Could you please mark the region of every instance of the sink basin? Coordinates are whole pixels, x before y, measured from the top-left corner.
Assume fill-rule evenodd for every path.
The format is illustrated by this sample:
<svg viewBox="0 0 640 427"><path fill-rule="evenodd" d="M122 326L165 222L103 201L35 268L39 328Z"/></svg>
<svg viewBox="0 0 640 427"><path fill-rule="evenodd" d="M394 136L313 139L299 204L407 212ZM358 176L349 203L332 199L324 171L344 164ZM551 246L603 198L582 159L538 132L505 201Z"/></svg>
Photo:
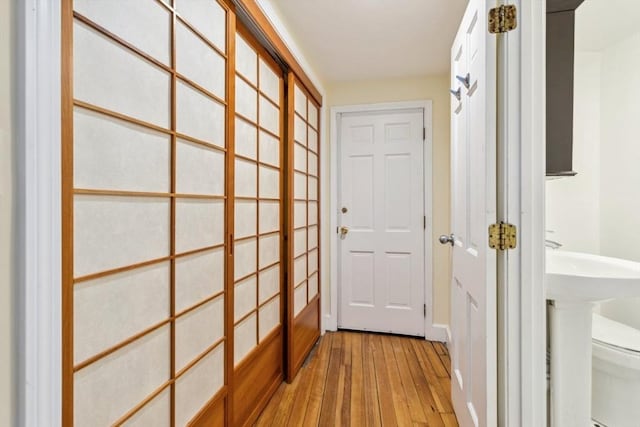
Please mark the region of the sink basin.
<svg viewBox="0 0 640 427"><path fill-rule="evenodd" d="M596 255L556 250L546 250L546 269L547 299L563 301L586 302L595 302L615 298L620 298L640 296L640 263Z"/></svg>

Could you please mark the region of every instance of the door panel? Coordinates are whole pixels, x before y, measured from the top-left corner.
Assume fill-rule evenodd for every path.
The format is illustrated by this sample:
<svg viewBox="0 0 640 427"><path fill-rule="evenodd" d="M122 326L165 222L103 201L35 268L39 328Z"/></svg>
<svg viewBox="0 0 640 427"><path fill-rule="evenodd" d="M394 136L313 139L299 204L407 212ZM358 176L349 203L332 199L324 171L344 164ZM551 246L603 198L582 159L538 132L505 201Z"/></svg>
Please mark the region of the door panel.
<svg viewBox="0 0 640 427"><path fill-rule="evenodd" d="M468 6L452 48L452 70L451 83L454 90L460 89L461 99L452 98L452 230L454 236L452 280L452 397L455 411L461 426L483 426L496 424L496 300L496 263L495 252L489 249L487 241L488 226L495 221L495 131L496 109L495 39L486 30L488 4L483 0L472 0ZM458 78L469 79L465 85Z"/></svg>
<svg viewBox="0 0 640 427"><path fill-rule="evenodd" d="M236 36L235 105L235 128L242 131L235 136L235 207L233 232L234 244L234 272L233 381L233 425L252 424L284 376L283 300L281 266L284 229L282 217L284 172L281 159L283 140L280 123L284 118L283 100L284 80L281 70L244 27L238 24ZM256 375L256 367L269 375Z"/></svg>
<svg viewBox="0 0 640 427"><path fill-rule="evenodd" d="M348 228L348 232L340 237L340 300L339 327L424 336L424 244L423 240L424 192L423 128L424 124L424 110L417 109L412 111L343 114L340 123L340 192L339 213L341 225Z"/></svg>
<svg viewBox="0 0 640 427"><path fill-rule="evenodd" d="M224 317L227 294L225 288L225 226L227 105L225 90L228 61L226 55L228 9L213 1L194 16L192 6L179 1L178 8L186 8L179 18L171 6L153 1L63 1L63 63L66 70L63 88L63 154L64 234L70 236L62 251L65 268L63 316L65 351L63 358L63 425L184 425L212 407L224 411L226 334ZM195 34L203 22L217 30Z"/></svg>
<svg viewBox="0 0 640 427"><path fill-rule="evenodd" d="M320 334L319 209L319 106L291 73L290 121L285 128L285 82L282 69L246 28L237 22L233 7L223 0L123 1L63 0L63 237L63 425L251 425L284 378L285 359L289 360L289 379L295 375ZM285 332L285 312L290 324L288 337ZM285 144L285 129L293 138ZM296 147L295 158L285 158ZM285 283L285 275L297 283Z"/></svg>
<svg viewBox="0 0 640 427"><path fill-rule="evenodd" d="M318 258L319 236L318 218L319 214L318 192L319 180L317 133L320 125L317 105L294 75L290 73L288 79L288 116L289 120L288 163L292 167L289 171L288 190L288 233L287 258L288 262L287 285L289 303L287 309L288 322L287 351L288 362L287 371L287 381L292 381L320 335L320 303Z"/></svg>

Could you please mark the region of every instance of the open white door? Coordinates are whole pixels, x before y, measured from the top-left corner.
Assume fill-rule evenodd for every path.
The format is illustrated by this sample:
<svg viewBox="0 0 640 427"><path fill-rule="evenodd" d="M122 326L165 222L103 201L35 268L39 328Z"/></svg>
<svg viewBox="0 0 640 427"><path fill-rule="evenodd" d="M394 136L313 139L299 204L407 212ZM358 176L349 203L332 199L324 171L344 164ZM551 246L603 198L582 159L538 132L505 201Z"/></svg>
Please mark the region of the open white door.
<svg viewBox="0 0 640 427"><path fill-rule="evenodd" d="M341 227L340 246L340 296L339 327L344 328L421 336L425 335L424 305L424 238L425 214L424 197L424 108L406 110L357 112L342 115L340 126L339 213Z"/></svg>
<svg viewBox="0 0 640 427"><path fill-rule="evenodd" d="M496 350L497 337L496 322L496 254L488 245L488 227L496 219L496 50L495 37L487 31L488 0L470 0L452 48L452 72L451 83L454 91L459 90L459 100L454 94L452 105L452 236L443 236L442 241L449 237L453 246L451 344L452 368L452 398L455 411L461 426L496 426L497 403Z"/></svg>

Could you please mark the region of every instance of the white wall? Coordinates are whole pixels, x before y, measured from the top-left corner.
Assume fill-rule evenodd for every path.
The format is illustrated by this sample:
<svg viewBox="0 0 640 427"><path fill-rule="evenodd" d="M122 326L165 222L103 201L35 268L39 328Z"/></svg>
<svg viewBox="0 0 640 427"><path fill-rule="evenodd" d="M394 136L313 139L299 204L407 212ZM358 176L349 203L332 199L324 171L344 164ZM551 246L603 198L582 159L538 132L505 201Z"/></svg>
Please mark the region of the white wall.
<svg viewBox="0 0 640 427"><path fill-rule="evenodd" d="M600 250L600 202L599 198L600 178L600 106L601 54L596 52L576 52L575 71L573 170L579 174L574 177L565 177L546 181L546 228L555 232L546 236L563 244L563 249L598 254Z"/></svg>
<svg viewBox="0 0 640 427"><path fill-rule="evenodd" d="M564 244L563 249L587 252L633 260L640 262L640 87L633 79L640 67L640 31L619 40L612 40L603 48L595 52L576 52L574 119L574 168L580 175L547 182L546 190L547 214L547 227L557 232L547 236ZM640 298L614 300L600 304L600 313L616 320L640 329Z"/></svg>
<svg viewBox="0 0 640 427"><path fill-rule="evenodd" d="M640 262L640 85L636 78L640 75L640 31L608 47L602 54L602 92L601 115L602 120L601 147L601 192L600 196L601 212L601 254L629 259Z"/></svg>
<svg viewBox="0 0 640 427"><path fill-rule="evenodd" d="M601 190L600 194L601 216L600 226L601 238L601 254L640 262L640 87L631 76L637 75L640 68L640 32L607 47L602 53L602 62L601 85L602 91L601 114L602 129L601 138ZM601 304L601 313L640 330L640 298L633 299L615 300Z"/></svg>
<svg viewBox="0 0 640 427"><path fill-rule="evenodd" d="M8 426L13 425L15 398L13 375L14 352L13 291L11 248L13 236L13 217L14 199L12 190L13 184L13 151L11 90L12 70L13 21L14 5L13 1L1 1L0 6L0 426Z"/></svg>
<svg viewBox="0 0 640 427"><path fill-rule="evenodd" d="M429 99L433 101L433 137L434 141L433 154L433 235L450 234L450 140L449 75L350 82L328 83L327 88L327 97L325 104L329 107L348 105ZM449 325L450 311L450 288L451 272L450 249L449 245L440 245L434 238L433 247L434 266L433 277L433 323ZM325 134L330 135L330 124L328 119L325 123ZM324 231L330 236L331 230L325 226Z"/></svg>
<svg viewBox="0 0 640 427"><path fill-rule="evenodd" d="M613 42L598 52L576 52L574 116L574 170L578 172L578 176L547 181L547 228L556 231L547 238L561 242L564 249L605 255L640 261L640 153L640 85L636 84L633 77L640 68L640 32Z"/></svg>

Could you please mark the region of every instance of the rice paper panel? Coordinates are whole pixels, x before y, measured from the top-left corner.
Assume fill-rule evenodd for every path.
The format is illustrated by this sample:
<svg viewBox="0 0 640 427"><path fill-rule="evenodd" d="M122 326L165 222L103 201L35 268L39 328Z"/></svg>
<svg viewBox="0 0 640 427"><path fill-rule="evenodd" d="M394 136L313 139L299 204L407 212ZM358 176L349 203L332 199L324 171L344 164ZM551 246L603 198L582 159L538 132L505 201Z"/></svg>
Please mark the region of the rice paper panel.
<svg viewBox="0 0 640 427"><path fill-rule="evenodd" d="M181 311L193 306L201 301L222 291L224 286L225 269L224 260L224 248L220 247L215 249L186 256L177 258L175 262L175 299L176 311Z"/></svg>
<svg viewBox="0 0 640 427"><path fill-rule="evenodd" d="M236 71L251 82L252 84L257 86L258 81L257 77L258 69L258 57L256 52L244 39L240 34L236 34Z"/></svg>
<svg viewBox="0 0 640 427"><path fill-rule="evenodd" d="M145 427L149 426L160 427L170 427L171 423L171 402L170 387L167 388L145 405L129 419L121 425L128 427Z"/></svg>
<svg viewBox="0 0 640 427"><path fill-rule="evenodd" d="M261 269L280 261L280 234L271 234L273 235L261 236L259 239L259 268Z"/></svg>
<svg viewBox="0 0 640 427"><path fill-rule="evenodd" d="M224 53L226 49L226 12L222 6L215 1L207 0L174 0L174 6L180 17L193 26L200 33Z"/></svg>
<svg viewBox="0 0 640 427"><path fill-rule="evenodd" d="M236 281L256 271L257 261L257 240L254 238L235 242L234 253L234 275Z"/></svg>
<svg viewBox="0 0 640 427"><path fill-rule="evenodd" d="M225 190L225 152L214 149L198 144L179 139L177 143L176 162L176 189L178 193L208 195L224 196Z"/></svg>
<svg viewBox="0 0 640 427"><path fill-rule="evenodd" d="M257 296L257 275L254 275L235 284L234 299L234 322L236 322L256 308Z"/></svg>
<svg viewBox="0 0 640 427"><path fill-rule="evenodd" d="M176 87L176 116L177 132L199 140L222 147L226 147L225 132L226 119L224 106L181 80L178 80Z"/></svg>
<svg viewBox="0 0 640 427"><path fill-rule="evenodd" d="M170 99L171 75L152 63L133 53L119 44L76 20L73 27L74 41L73 61L74 81L73 94L76 99L168 129L170 125Z"/></svg>
<svg viewBox="0 0 640 427"><path fill-rule="evenodd" d="M235 217L234 224L235 232L234 237L238 239L258 234L256 229L258 220L257 213L257 202L253 200L241 200L237 199L235 202L235 211L234 215Z"/></svg>
<svg viewBox="0 0 640 427"><path fill-rule="evenodd" d="M92 195L75 195L74 202L74 275L78 277L139 263L168 256L170 239L169 233L170 217L170 198L102 196Z"/></svg>
<svg viewBox="0 0 640 427"><path fill-rule="evenodd" d="M234 364L237 366L249 353L252 350L257 346L257 316L255 312L240 323L234 327Z"/></svg>
<svg viewBox="0 0 640 427"><path fill-rule="evenodd" d="M280 165L280 140L272 135L262 130L261 129L259 136L259 151L260 161L277 167Z"/></svg>
<svg viewBox="0 0 640 427"><path fill-rule="evenodd" d="M223 200L181 199L176 199L176 219L175 223L176 243L176 252L180 253L212 246L224 243L224 223L225 213Z"/></svg>
<svg viewBox="0 0 640 427"><path fill-rule="evenodd" d="M175 322L175 360L176 372L178 372L200 355L208 348L224 336L224 296L222 295L215 299L187 313L181 315Z"/></svg>
<svg viewBox="0 0 640 427"><path fill-rule="evenodd" d="M170 314L170 265L168 261L76 284L73 288L74 322L73 332L74 336L74 363L79 363L122 342L127 339L169 318Z"/></svg>
<svg viewBox="0 0 640 427"><path fill-rule="evenodd" d="M170 379L170 329L167 325L139 339L94 363L74 373L74 406L74 425L81 426L111 425Z"/></svg>
<svg viewBox="0 0 640 427"><path fill-rule="evenodd" d="M74 107L74 188L152 192L170 192L171 140L169 135L155 131L79 107Z"/></svg>
<svg viewBox="0 0 640 427"><path fill-rule="evenodd" d="M176 68L177 72L218 97L225 100L226 60L208 45L185 25L179 21L176 21Z"/></svg>
<svg viewBox="0 0 640 427"><path fill-rule="evenodd" d="M259 339L262 340L268 336L276 327L280 325L280 301L278 297L274 299L260 308L259 313Z"/></svg>
<svg viewBox="0 0 640 427"><path fill-rule="evenodd" d="M201 360L192 367L177 379L175 385L175 424L178 426L186 426L211 398L217 394L224 384L224 343L221 343Z"/></svg>
<svg viewBox="0 0 640 427"><path fill-rule="evenodd" d="M280 202L274 201L259 201L259 210L260 214L259 219L259 230L261 234L280 230L281 226L280 221Z"/></svg>
<svg viewBox="0 0 640 427"><path fill-rule="evenodd" d="M259 273L259 303L261 304L278 293L280 292L280 265L278 264L264 270Z"/></svg>

